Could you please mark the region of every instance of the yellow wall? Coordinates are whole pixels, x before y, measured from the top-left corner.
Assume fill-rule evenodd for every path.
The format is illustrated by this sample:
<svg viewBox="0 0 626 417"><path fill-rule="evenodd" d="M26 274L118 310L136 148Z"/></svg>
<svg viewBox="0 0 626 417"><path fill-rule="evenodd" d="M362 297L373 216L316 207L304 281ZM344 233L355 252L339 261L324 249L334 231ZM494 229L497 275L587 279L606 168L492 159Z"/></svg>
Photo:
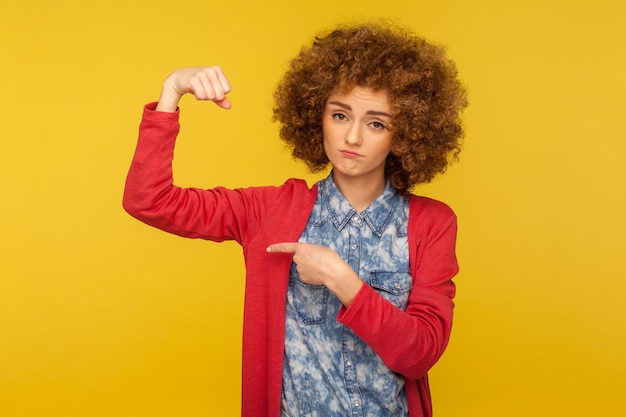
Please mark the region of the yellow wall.
<svg viewBox="0 0 626 417"><path fill-rule="evenodd" d="M431 39L446 43L470 89L471 105L466 114L467 137L462 159L444 176L417 192L445 200L457 210L460 220L458 289L456 326L448 352L431 373L437 416L481 417L623 415L626 409L626 347L625 182L626 126L624 122L626 7L619 0L571 1L530 0L525 2L448 0L271 2L247 1L63 1L3 1L0 13L0 94L2 202L0 206L0 416L234 416L239 414L240 347L243 289L240 250L234 243L220 245L174 237L140 224L124 213L120 205L124 176L132 155L142 104L157 98L162 80L174 67L220 63L233 82L232 112L222 112L205 103L183 101L183 133L177 149L176 176L178 184L199 186L277 184L290 175L313 179L285 153L271 121L271 93L289 58L320 29L350 18L384 16L398 19Z"/></svg>

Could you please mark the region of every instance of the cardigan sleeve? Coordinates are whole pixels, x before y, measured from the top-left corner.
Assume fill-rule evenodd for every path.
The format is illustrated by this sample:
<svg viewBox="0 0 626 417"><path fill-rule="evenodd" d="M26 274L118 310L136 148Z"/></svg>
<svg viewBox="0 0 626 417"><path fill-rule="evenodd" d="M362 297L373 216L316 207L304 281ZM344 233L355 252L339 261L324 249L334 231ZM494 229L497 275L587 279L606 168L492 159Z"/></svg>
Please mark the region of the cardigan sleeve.
<svg viewBox="0 0 626 417"><path fill-rule="evenodd" d="M175 143L180 127L178 119L179 111L172 113L154 111L157 103L151 103L145 106L139 132L139 137L134 156L126 180L123 198L123 207L129 214L145 223L171 233L190 238L201 238L216 241L235 240L244 246L256 231L262 215L275 199L277 187L262 187L232 190L221 187L212 189L186 188L177 187L173 183L172 163Z"/></svg>
<svg viewBox="0 0 626 417"><path fill-rule="evenodd" d="M450 337L455 289L452 279L458 271L455 250L457 224L455 215L447 206L433 200L418 198L411 206L411 217L409 223L409 242L410 260L413 282L407 306L404 311L387 301L370 286L363 285L350 307L341 309L338 316L339 321L350 328L374 350L391 370L412 379L422 378L442 355Z"/></svg>

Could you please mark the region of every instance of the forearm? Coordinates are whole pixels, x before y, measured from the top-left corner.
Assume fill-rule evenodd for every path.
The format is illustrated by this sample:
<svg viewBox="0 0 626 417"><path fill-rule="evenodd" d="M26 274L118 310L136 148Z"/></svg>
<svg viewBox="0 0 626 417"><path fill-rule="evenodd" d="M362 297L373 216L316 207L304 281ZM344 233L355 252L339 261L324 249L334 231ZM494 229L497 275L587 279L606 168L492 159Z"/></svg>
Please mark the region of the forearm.
<svg viewBox="0 0 626 417"><path fill-rule="evenodd" d="M178 118L178 113L165 113L155 112L156 103L151 103L145 106L136 149L126 179L123 198L123 206L128 213L142 221L151 224L157 208L157 199L173 187L172 165L174 146L179 129Z"/></svg>
<svg viewBox="0 0 626 417"><path fill-rule="evenodd" d="M421 377L433 366L443 353L448 342L451 328L453 303L449 298L434 293L424 294L431 299L423 303L410 305L404 312L386 300L371 287L365 285L355 298L349 308L343 308L338 315L338 321L350 328L376 352L390 369L401 374L414 379Z"/></svg>

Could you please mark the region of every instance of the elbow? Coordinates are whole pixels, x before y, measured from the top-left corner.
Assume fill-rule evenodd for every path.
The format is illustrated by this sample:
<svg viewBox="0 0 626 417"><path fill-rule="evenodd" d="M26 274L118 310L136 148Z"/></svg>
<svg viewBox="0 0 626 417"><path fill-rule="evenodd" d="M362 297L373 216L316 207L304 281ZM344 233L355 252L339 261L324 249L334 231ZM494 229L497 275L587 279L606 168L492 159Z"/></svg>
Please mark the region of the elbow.
<svg viewBox="0 0 626 417"><path fill-rule="evenodd" d="M423 353L420 355L415 355L413 361L398 361L398 363L388 363L387 366L393 371L412 379L418 379L426 375L440 357L433 352Z"/></svg>
<svg viewBox="0 0 626 417"><path fill-rule="evenodd" d="M124 190L122 201L122 206L125 211L131 216L141 220L144 216L147 210L150 205L145 201L145 197L139 192L131 187L127 184Z"/></svg>
<svg viewBox="0 0 626 417"><path fill-rule="evenodd" d="M426 375L442 356L447 346L449 338L449 333L431 327L427 327L428 330L417 332L420 336L407 345L406 350L399 354L393 357L391 361L387 365L390 369L412 379L418 379Z"/></svg>
<svg viewBox="0 0 626 417"><path fill-rule="evenodd" d="M143 221L152 216L155 208L158 195L155 191L155 187L141 179L145 176L139 171L131 168L125 182L122 199L122 206L125 211L133 217Z"/></svg>
<svg viewBox="0 0 626 417"><path fill-rule="evenodd" d="M142 220L142 213L143 211L139 205L133 200L128 198L127 199L125 195L122 200L122 206L125 212L131 216L137 219Z"/></svg>
<svg viewBox="0 0 626 417"><path fill-rule="evenodd" d="M146 224L153 225L155 222L158 216L155 215L155 212L151 205L137 198L131 197L125 195L122 200L122 206L125 211L132 217Z"/></svg>
<svg viewBox="0 0 626 417"><path fill-rule="evenodd" d="M125 211L130 215L134 217L141 211L136 203L136 202L125 193L123 196L122 201L122 206Z"/></svg>

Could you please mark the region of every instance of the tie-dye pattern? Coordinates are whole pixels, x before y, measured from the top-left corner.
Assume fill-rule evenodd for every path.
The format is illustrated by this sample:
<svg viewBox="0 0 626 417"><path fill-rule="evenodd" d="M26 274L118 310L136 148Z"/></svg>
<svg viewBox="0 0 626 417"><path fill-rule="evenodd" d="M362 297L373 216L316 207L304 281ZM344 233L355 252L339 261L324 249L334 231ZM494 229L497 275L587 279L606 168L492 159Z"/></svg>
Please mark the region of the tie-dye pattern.
<svg viewBox="0 0 626 417"><path fill-rule="evenodd" d="M307 284L300 281L296 266L292 264L287 299L285 353L283 372L282 411L284 417L332 417L336 416L369 417L407 417L407 409L403 377L390 371L370 348L348 328L335 320L342 304L326 287ZM301 242L324 245L336 251L356 271L363 281L377 290L379 294L401 309L405 309L412 282L409 266L407 231L408 203L388 183L382 195L359 215L334 185L332 175L319 183L318 196L306 228L300 239Z"/></svg>

